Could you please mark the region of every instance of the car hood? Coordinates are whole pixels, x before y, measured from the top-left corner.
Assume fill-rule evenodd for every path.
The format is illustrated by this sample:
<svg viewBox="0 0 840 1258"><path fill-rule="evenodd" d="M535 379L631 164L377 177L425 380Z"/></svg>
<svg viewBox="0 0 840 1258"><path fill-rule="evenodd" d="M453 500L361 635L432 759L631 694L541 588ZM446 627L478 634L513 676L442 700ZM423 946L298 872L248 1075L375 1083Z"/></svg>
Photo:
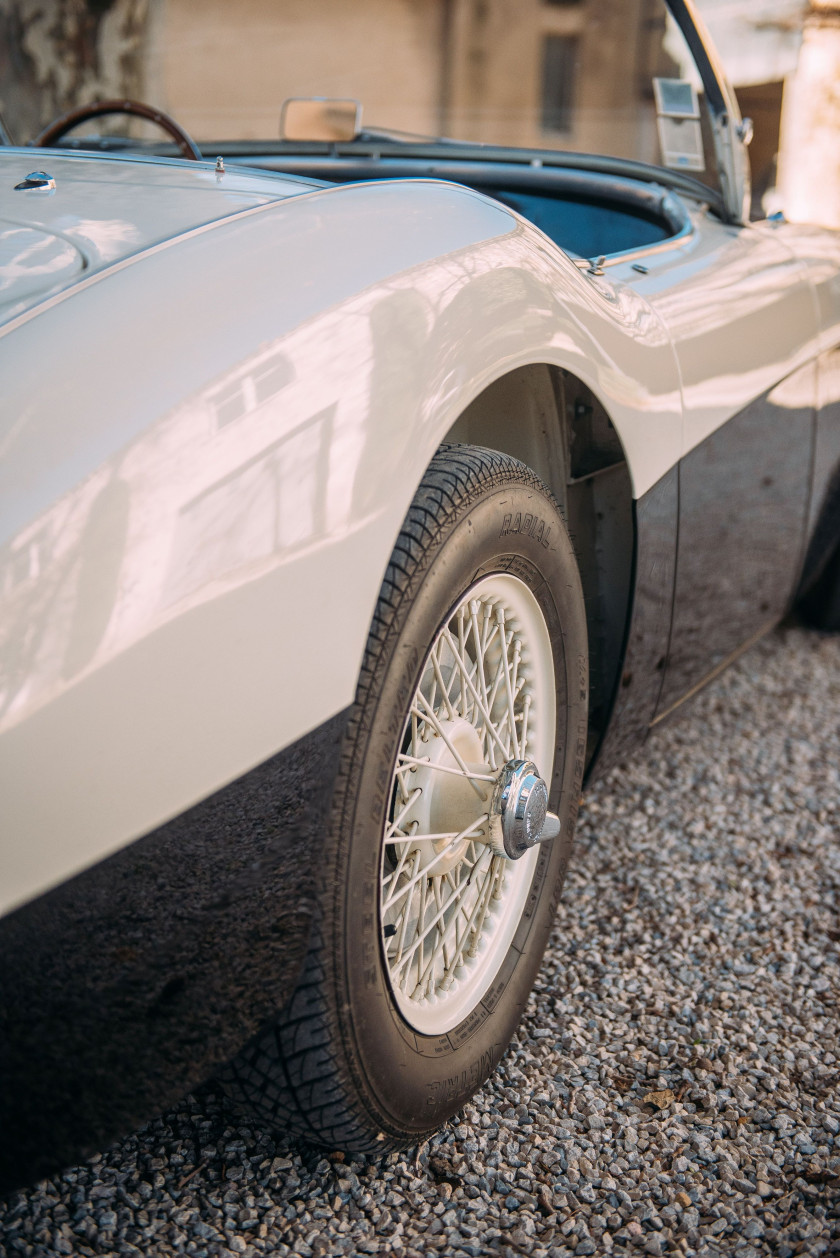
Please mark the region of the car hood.
<svg viewBox="0 0 840 1258"><path fill-rule="evenodd" d="M98 157L59 153L53 150L9 149L0 154L0 323L8 320L86 274L126 258L157 243L253 207L304 193L322 185L317 181L243 171L241 167L218 170L206 163L119 156ZM18 188L34 171L42 171L54 181L55 188Z"/></svg>

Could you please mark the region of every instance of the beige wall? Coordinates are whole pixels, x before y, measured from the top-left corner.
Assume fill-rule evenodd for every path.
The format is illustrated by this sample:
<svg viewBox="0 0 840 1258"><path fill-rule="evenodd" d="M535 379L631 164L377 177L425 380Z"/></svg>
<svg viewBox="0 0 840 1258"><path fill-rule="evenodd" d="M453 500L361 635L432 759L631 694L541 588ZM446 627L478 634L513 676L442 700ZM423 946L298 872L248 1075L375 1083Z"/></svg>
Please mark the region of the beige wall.
<svg viewBox="0 0 840 1258"><path fill-rule="evenodd" d="M486 4L456 3L449 50L451 91L446 121L446 133L462 138L495 143L527 143L535 132L539 106L539 0L488 0Z"/></svg>
<svg viewBox="0 0 840 1258"><path fill-rule="evenodd" d="M812 0L803 38L798 70L785 95L779 168L782 209L791 220L817 223L840 229L840 0Z"/></svg>
<svg viewBox="0 0 840 1258"><path fill-rule="evenodd" d="M159 101L197 138L277 138L281 103L286 97L315 95L360 98L366 122L429 134L438 132L440 56L440 0L318 0L201 0L164 0L161 20L157 23L151 78L159 77Z"/></svg>
<svg viewBox="0 0 840 1258"><path fill-rule="evenodd" d="M450 113L450 132L466 138L502 143L602 151L633 150L638 119L626 109L639 82L636 72L643 51L638 45L639 14L646 0L595 0L567 7L545 5L538 0L494 0L486 5L461 4L453 49L453 106ZM542 42L546 35L574 36L580 40L574 128L563 135L542 128ZM617 122L616 109L623 110L623 121ZM634 131L634 136L622 135L622 131Z"/></svg>
<svg viewBox="0 0 840 1258"><path fill-rule="evenodd" d="M156 0L149 79L150 94L199 139L276 137L280 108L285 97L298 95L351 96L363 101L365 123L427 134L445 134L488 142L625 152L636 150L642 114L638 93L656 72L668 72L639 41L642 14L656 5L656 0L591 0L566 6L535 0L281 0L206 0ZM580 40L574 131L568 133L545 131L541 124L543 39L549 34L577 36ZM647 156L656 160L655 137L651 128Z"/></svg>

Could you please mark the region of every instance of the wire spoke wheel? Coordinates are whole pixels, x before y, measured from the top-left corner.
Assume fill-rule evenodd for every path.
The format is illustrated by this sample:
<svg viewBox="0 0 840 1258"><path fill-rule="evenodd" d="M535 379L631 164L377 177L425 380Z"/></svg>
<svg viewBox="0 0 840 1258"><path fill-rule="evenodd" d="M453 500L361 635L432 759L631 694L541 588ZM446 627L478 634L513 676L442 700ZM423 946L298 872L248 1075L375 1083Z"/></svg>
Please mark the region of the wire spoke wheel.
<svg viewBox="0 0 840 1258"><path fill-rule="evenodd" d="M551 640L537 601L523 581L506 573L484 577L462 598L442 626L426 658L406 720L393 773L391 803L383 837L379 906L385 964L394 999L404 1018L419 1032L439 1035L457 1026L486 992L511 944L532 879L538 850L513 863L490 846L491 800L502 767L513 759L531 758L550 778L556 721Z"/></svg>

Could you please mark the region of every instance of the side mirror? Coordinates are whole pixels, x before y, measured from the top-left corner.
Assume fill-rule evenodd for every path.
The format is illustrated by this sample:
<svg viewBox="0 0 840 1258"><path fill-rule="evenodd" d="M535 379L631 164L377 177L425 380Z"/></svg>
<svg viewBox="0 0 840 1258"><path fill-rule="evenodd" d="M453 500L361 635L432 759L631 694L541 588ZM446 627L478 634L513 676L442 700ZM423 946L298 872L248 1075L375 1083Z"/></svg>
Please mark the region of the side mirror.
<svg viewBox="0 0 840 1258"><path fill-rule="evenodd" d="M318 98L287 98L282 105L280 119L280 139L291 140L335 142L353 140L361 129L362 106L359 101L352 99Z"/></svg>

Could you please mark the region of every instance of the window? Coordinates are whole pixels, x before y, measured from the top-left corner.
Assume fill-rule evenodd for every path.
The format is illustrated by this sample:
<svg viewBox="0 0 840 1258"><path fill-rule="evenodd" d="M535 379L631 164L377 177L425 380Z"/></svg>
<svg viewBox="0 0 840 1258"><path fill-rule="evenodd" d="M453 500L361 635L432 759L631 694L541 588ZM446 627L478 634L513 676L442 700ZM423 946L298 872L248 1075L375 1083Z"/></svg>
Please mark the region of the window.
<svg viewBox="0 0 840 1258"><path fill-rule="evenodd" d="M544 37L543 52L542 102L541 118L543 130L567 132L572 131L575 93L576 70L579 42L578 36L550 35Z"/></svg>

